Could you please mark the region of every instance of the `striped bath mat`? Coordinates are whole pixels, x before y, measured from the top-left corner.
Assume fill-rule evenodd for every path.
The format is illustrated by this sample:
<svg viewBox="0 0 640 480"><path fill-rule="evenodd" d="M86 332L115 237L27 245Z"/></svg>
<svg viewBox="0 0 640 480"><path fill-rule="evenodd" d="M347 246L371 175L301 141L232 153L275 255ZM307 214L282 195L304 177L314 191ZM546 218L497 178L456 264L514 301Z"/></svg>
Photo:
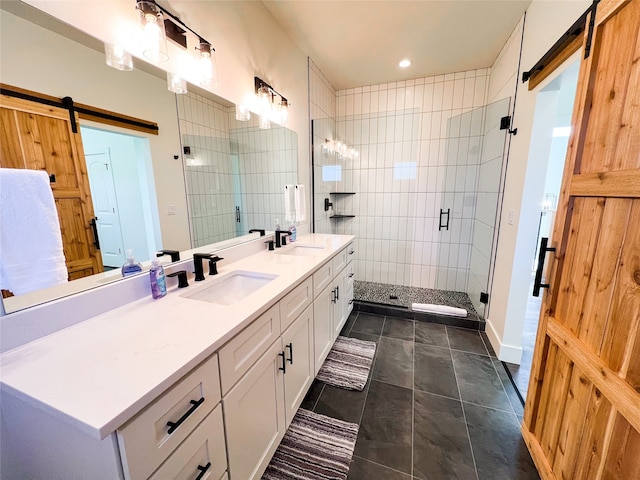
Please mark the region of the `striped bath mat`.
<svg viewBox="0 0 640 480"><path fill-rule="evenodd" d="M377 343L373 342L339 336L335 342L325 361L317 374L316 379L324 382L330 385L352 390L362 391L366 383L375 352Z"/></svg>
<svg viewBox="0 0 640 480"><path fill-rule="evenodd" d="M262 480L346 480L348 473L358 432L358 425L335 419L306 410L299 409L262 477Z"/></svg>

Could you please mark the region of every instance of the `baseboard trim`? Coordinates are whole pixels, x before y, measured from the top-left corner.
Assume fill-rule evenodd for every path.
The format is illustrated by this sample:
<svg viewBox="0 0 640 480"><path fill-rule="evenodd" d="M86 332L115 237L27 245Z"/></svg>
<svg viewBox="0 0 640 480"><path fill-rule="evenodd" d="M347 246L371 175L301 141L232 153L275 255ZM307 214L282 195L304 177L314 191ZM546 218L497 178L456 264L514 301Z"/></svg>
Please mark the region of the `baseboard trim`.
<svg viewBox="0 0 640 480"><path fill-rule="evenodd" d="M486 333L492 346L497 354L499 360L505 362L511 363L519 365L521 362L523 350L522 347L518 347L502 343L490 319L487 319L486 324Z"/></svg>

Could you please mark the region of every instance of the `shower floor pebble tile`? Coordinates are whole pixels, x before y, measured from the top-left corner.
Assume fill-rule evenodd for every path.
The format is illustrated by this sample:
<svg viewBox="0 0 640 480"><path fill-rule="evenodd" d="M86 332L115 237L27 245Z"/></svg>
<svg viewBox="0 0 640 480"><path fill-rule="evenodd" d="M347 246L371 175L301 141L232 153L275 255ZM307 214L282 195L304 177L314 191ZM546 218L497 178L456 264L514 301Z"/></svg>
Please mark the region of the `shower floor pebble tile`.
<svg viewBox="0 0 640 480"><path fill-rule="evenodd" d="M484 336L480 332L410 320L353 312L342 330L341 335L377 342L378 346L367 385L362 392L337 389L315 381L302 404L304 408L359 424L360 428L348 480L450 480L459 479L480 480L513 479L540 480L520 433L522 408L512 386Z"/></svg>

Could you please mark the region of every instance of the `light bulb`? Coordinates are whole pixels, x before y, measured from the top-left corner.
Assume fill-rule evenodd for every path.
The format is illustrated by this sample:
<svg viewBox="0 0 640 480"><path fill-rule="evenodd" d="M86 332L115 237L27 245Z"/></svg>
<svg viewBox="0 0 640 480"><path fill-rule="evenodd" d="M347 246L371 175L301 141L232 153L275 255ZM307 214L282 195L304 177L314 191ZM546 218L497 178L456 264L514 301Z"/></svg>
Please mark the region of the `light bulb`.
<svg viewBox="0 0 640 480"><path fill-rule="evenodd" d="M271 122L268 116L264 115L260 115L259 128L262 129L270 129L271 127Z"/></svg>
<svg viewBox="0 0 640 480"><path fill-rule="evenodd" d="M242 105L236 105L236 114L235 116L236 120L241 121L246 121L250 120L250 112L249 108L245 105L240 104Z"/></svg>

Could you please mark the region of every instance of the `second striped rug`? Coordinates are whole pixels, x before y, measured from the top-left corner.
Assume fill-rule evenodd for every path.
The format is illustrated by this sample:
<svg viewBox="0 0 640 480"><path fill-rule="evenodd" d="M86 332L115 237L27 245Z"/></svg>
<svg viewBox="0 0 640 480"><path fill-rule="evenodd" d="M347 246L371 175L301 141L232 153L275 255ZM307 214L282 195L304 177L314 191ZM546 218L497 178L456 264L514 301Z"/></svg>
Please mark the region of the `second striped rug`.
<svg viewBox="0 0 640 480"><path fill-rule="evenodd" d="M352 390L362 391L366 383L376 350L376 343L347 337L339 336L336 340L324 363L317 374L316 379L324 382L330 385Z"/></svg>

